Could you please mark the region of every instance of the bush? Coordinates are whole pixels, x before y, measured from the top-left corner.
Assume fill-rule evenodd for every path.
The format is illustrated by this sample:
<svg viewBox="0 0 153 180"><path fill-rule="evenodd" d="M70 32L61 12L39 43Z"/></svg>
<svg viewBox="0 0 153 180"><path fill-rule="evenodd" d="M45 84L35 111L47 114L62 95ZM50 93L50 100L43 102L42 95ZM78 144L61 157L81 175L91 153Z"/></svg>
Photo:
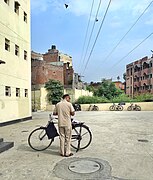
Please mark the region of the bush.
<svg viewBox="0 0 153 180"><path fill-rule="evenodd" d="M110 101L115 103L126 102L132 102L132 99L126 95L124 94L119 95L121 96L115 97Z"/></svg>
<svg viewBox="0 0 153 180"><path fill-rule="evenodd" d="M81 104L85 104L100 103L105 103L110 101L104 97L100 97L94 96L90 97L92 96L82 96L78 98L77 103Z"/></svg>
<svg viewBox="0 0 153 180"><path fill-rule="evenodd" d="M135 96L134 99L135 101L140 102L147 102L148 100L148 102L152 100L153 100L153 94L143 94L141 95Z"/></svg>

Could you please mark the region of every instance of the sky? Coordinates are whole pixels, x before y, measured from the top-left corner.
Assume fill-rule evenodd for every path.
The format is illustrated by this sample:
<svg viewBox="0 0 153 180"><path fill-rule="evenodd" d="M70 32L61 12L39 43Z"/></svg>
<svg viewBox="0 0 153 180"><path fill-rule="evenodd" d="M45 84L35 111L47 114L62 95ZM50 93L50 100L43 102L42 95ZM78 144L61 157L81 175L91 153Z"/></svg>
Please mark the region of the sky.
<svg viewBox="0 0 153 180"><path fill-rule="evenodd" d="M104 78L108 79L113 78L111 79L116 82L118 75L123 82L123 74L126 70L126 65L132 62L140 59L146 56L151 57L152 55L151 50L153 50L153 1L149 0L98 0L31 0L31 32L32 50L39 53L45 53L50 49L52 45L56 45L56 48L61 52L70 55L72 59L74 71L82 76L82 80L85 82L99 82ZM93 8L91 13L91 7ZM67 9L65 6L67 4ZM96 16L98 21L96 21Z"/></svg>

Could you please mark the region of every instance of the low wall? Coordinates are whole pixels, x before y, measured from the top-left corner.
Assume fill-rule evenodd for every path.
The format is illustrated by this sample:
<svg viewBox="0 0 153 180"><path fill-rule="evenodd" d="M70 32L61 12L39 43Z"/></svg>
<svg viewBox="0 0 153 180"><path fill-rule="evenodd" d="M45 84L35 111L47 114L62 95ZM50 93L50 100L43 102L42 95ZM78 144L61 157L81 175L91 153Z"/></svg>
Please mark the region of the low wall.
<svg viewBox="0 0 153 180"><path fill-rule="evenodd" d="M153 111L153 102L141 102L137 103L138 102L132 104L136 104L140 106L141 107L141 111ZM97 103L99 104L91 104L93 105L97 105L99 109L99 111L109 111L109 107L113 104L111 103L99 103L101 104ZM88 111L89 109L90 104L81 104L81 110L84 111ZM127 107L130 106L130 103L125 103L125 105L123 105L123 111L127 111ZM49 105L47 109L48 110L52 112L55 106L56 105ZM118 104L117 102L116 104Z"/></svg>
<svg viewBox="0 0 153 180"><path fill-rule="evenodd" d="M142 111L153 111L153 102L139 102L137 103L138 102L132 104L136 104L140 106ZM99 104L94 104L97 105L100 111L109 111L109 107L113 104L111 103L103 103ZM88 111L90 104L81 104L81 110L84 111ZM125 105L123 105L123 111L127 111L127 107L130 106L130 103L125 103ZM116 104L118 104L117 102ZM93 103L92 105L94 105Z"/></svg>

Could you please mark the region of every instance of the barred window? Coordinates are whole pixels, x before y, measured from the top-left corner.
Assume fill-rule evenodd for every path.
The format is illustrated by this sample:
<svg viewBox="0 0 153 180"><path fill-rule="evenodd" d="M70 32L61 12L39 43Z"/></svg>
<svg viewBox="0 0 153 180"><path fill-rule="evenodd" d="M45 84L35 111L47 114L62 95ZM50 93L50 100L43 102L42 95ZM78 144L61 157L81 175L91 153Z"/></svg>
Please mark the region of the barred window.
<svg viewBox="0 0 153 180"><path fill-rule="evenodd" d="M24 11L24 20L27 24L27 15Z"/></svg>
<svg viewBox="0 0 153 180"><path fill-rule="evenodd" d="M25 97L28 97L28 89L25 89Z"/></svg>
<svg viewBox="0 0 153 180"><path fill-rule="evenodd" d="M11 96L11 87L9 86L5 86L5 95L7 96Z"/></svg>
<svg viewBox="0 0 153 180"><path fill-rule="evenodd" d="M10 51L10 40L9 40L5 38L5 50Z"/></svg>
<svg viewBox="0 0 153 180"><path fill-rule="evenodd" d="M20 97L20 88L16 88L16 97Z"/></svg>
<svg viewBox="0 0 153 180"><path fill-rule="evenodd" d="M19 46L17 45L15 45L15 55L18 56L19 56Z"/></svg>
<svg viewBox="0 0 153 180"><path fill-rule="evenodd" d="M24 50L24 60L27 60L27 51Z"/></svg>
<svg viewBox="0 0 153 180"><path fill-rule="evenodd" d="M20 5L18 1L15 1L14 4L14 9L15 13L19 14L19 7Z"/></svg>

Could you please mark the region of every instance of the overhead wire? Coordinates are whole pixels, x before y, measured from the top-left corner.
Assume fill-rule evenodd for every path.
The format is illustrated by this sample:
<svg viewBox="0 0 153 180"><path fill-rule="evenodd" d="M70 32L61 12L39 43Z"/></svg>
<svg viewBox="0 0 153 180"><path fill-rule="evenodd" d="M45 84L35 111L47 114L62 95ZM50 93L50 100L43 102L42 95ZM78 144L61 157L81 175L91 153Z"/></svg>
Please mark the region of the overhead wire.
<svg viewBox="0 0 153 180"><path fill-rule="evenodd" d="M91 19L92 12L94 3L94 0L92 1L92 5L91 6L89 18L86 31L85 35L84 44L83 42L83 47L82 51L79 65L81 66L82 58L83 60L83 55L85 47L86 42L89 29L89 27ZM79 67L79 69L80 69L80 68Z"/></svg>
<svg viewBox="0 0 153 180"><path fill-rule="evenodd" d="M103 62L107 60L119 45L126 36L132 29L144 14L151 5L153 2L152 0L149 4L144 10L138 18L130 28L125 34L119 41L117 44L108 55L103 61Z"/></svg>
<svg viewBox="0 0 153 180"><path fill-rule="evenodd" d="M122 58L110 68L115 68L113 67L117 65L123 60L137 48L143 43L151 36L153 35L153 32L143 40L136 46L130 51Z"/></svg>
<svg viewBox="0 0 153 180"><path fill-rule="evenodd" d="M103 18L99 29L96 37L94 43L90 52L89 56L85 65L85 67L82 74L84 74L85 71L89 62L91 56L95 46L98 38L103 25L105 19L109 8L111 3L111 0L109 0L108 6L107 7Z"/></svg>
<svg viewBox="0 0 153 180"><path fill-rule="evenodd" d="M92 36L94 30L95 24L96 23L96 20L98 16L99 10L101 5L101 0L99 2L98 8L96 13L95 20L94 20L94 23L90 34L89 40L87 45L87 47L85 52L85 54L83 59L83 64L85 60L87 55L87 52L88 52L89 47ZM84 65L84 64L83 65Z"/></svg>

